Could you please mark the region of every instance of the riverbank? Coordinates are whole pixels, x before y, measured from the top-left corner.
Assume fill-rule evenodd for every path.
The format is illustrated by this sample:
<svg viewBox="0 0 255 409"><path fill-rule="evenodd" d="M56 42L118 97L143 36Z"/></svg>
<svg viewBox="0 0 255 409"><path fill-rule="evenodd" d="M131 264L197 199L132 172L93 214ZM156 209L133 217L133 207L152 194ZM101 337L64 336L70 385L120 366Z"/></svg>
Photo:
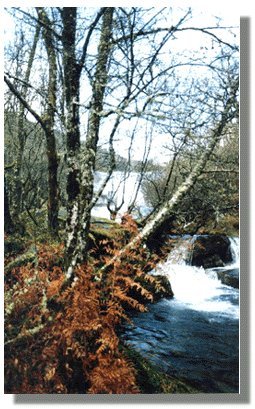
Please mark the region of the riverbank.
<svg viewBox="0 0 255 409"><path fill-rule="evenodd" d="M116 329L123 321L129 321L128 312L133 311L146 312L146 305L166 296L172 296L168 281L152 277L144 272L151 270L158 261L158 257L149 254L146 248L138 248L128 253L124 260L118 260L107 270L107 274L102 274L102 266L118 252L134 232L126 225L115 230L107 228L107 238L103 226L91 228L91 242L87 262L76 268L75 273L76 278L70 287L62 287L65 281L64 260L64 247L62 243L48 241L46 237L31 241L24 238L8 236L5 240L5 393L25 394L29 393L66 394L74 393L109 394L133 394L142 393L136 376L137 372L134 365L121 350Z"/></svg>
<svg viewBox="0 0 255 409"><path fill-rule="evenodd" d="M131 311L143 312L160 300L171 300L174 294L166 275L156 276L148 274L159 262L166 259L166 254L159 256L150 252L147 247L138 248L127 255L124 260L115 262L102 280L101 267L132 237L134 226L120 226L115 223L107 223L103 220L92 224L88 262L76 269L77 281L62 293L61 287L64 279L63 258L63 243L48 243L46 237L33 243L17 237L6 237L5 246L6 253L5 284L6 345L5 352L6 393L196 393L203 389L181 376L168 375L164 369L152 364L135 350L120 343L117 328L124 322L129 322ZM169 243L168 252L174 244ZM178 350L178 341L176 341L176 350ZM159 331L157 342L161 336ZM157 350L157 343L153 349Z"/></svg>

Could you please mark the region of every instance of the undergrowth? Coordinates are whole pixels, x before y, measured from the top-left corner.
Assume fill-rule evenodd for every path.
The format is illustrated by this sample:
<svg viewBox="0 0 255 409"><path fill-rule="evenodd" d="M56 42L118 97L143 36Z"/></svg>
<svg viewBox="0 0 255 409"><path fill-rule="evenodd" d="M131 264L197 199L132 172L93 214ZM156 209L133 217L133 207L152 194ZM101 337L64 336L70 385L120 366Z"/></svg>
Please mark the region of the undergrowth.
<svg viewBox="0 0 255 409"><path fill-rule="evenodd" d="M125 260L116 259L107 272L102 274L102 266L106 264L117 254L124 244L125 240L136 234L136 225L128 218L123 226L124 232L122 240L110 241L106 240L99 243L100 247L104 246L104 255L99 257L96 246L90 250L88 261L76 267L74 283L63 291L65 276L63 268L64 248L63 244L37 244L35 261L14 268L6 273L5 280L5 393L26 394L62 394L79 393L102 394L131 394L140 393L135 370L133 364L120 350L116 328L125 320L129 320L128 310L146 311L146 303L153 302L153 292L146 290L146 283L156 290L165 290L156 279L144 272L152 269L157 261L157 257L151 257L147 250L141 246L125 255Z"/></svg>

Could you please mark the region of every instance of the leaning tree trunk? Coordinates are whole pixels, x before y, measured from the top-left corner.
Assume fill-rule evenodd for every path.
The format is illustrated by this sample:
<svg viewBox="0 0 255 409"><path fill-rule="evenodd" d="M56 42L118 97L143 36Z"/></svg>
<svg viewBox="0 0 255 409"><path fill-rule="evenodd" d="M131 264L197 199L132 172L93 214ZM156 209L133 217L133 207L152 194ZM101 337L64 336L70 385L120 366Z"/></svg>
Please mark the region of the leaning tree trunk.
<svg viewBox="0 0 255 409"><path fill-rule="evenodd" d="M108 270L115 261L120 259L126 255L129 251L134 249L142 243L147 241L163 224L173 213L182 200L195 184L200 175L202 174L206 164L212 153L215 147L220 140L225 127L236 115L236 110L232 108L236 106L236 95L239 83L237 79L232 86L232 94L226 102L225 107L221 115L221 117L216 127L212 132L210 143L200 158L192 171L181 186L180 186L176 192L169 200L164 203L153 218L149 220L143 229L115 256L101 269L102 275L102 281L105 281Z"/></svg>

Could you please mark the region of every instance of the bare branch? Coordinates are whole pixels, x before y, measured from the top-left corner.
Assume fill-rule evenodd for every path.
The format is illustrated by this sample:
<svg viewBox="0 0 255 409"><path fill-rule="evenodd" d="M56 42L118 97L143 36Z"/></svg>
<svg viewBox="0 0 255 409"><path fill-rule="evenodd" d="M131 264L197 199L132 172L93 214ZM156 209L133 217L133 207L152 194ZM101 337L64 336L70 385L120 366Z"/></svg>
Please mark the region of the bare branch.
<svg viewBox="0 0 255 409"><path fill-rule="evenodd" d="M39 122L43 129L46 130L46 127L45 123L40 115L35 111L34 110L23 97L13 84L9 80L5 74L4 76L4 80L8 86L10 90L18 99L31 114L33 115L37 122Z"/></svg>
<svg viewBox="0 0 255 409"><path fill-rule="evenodd" d="M86 59L88 46L93 32L102 15L104 14L105 10L105 9L103 6L98 13L95 19L92 24L91 24L87 35L83 46L82 55L79 62L78 63L78 74L79 76L84 65Z"/></svg>

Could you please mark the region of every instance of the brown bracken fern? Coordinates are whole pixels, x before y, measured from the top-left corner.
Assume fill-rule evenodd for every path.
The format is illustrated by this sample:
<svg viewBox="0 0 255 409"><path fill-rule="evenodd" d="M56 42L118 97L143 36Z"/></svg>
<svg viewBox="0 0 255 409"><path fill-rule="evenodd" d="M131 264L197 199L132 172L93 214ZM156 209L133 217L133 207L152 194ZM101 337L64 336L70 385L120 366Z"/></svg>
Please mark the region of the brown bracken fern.
<svg viewBox="0 0 255 409"><path fill-rule="evenodd" d="M93 248L88 263L77 266L75 273L76 278L72 285L61 291L64 280L64 272L62 268L64 249L62 245L38 245L36 262L15 268L7 277L5 287L5 330L6 334L5 351L5 393L28 393L67 394L72 393L113 394L140 393L136 381L136 373L131 363L126 360L119 349L119 339L115 329L125 320L129 320L128 310L146 311L146 303L154 301L152 293L145 288L148 282L156 287L160 285L155 278L145 273L144 269L153 268L155 261L151 260L143 247L127 254L124 260L114 262L103 281L99 273L100 267L118 252L123 244L119 239L114 245L104 242L104 257L93 254ZM136 232L134 222L127 218L123 227L130 237Z"/></svg>

